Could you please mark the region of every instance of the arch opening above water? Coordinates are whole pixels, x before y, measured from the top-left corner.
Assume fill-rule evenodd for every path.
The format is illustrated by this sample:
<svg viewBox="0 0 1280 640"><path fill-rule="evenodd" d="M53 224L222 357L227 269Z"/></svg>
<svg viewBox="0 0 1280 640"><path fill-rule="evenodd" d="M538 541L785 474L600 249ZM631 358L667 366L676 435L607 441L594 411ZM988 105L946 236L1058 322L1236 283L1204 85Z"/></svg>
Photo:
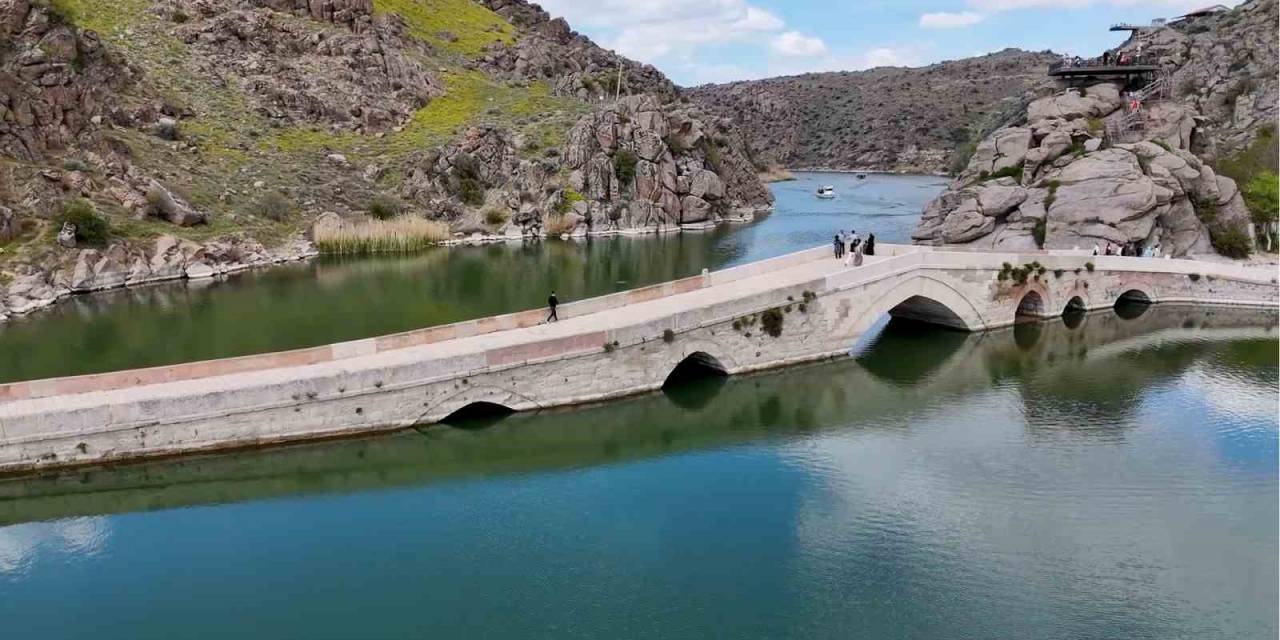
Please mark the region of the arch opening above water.
<svg viewBox="0 0 1280 640"><path fill-rule="evenodd" d="M931 298L919 295L914 295L901 302L888 311L889 317L897 319L902 319L936 325L959 330L969 330L968 324L954 311L946 305Z"/></svg>
<svg viewBox="0 0 1280 640"><path fill-rule="evenodd" d="M516 412L514 409L498 403L480 401L470 403L454 411L441 420L441 423L461 428L481 428L489 426Z"/></svg>
<svg viewBox="0 0 1280 640"><path fill-rule="evenodd" d="M663 384L663 388L667 389L687 383L710 378L723 378L728 376L728 371L720 361L706 352L698 351L690 354L680 361L670 373Z"/></svg>
<svg viewBox="0 0 1280 640"><path fill-rule="evenodd" d="M690 354L675 366L664 382L662 392L676 405L688 410L699 410L710 404L727 382L729 374L721 362L705 352L699 351Z"/></svg>
<svg viewBox="0 0 1280 640"><path fill-rule="evenodd" d="M1116 301L1116 306L1123 303L1130 304L1150 304L1153 302L1147 293L1137 289L1130 289L1121 294Z"/></svg>
<svg viewBox="0 0 1280 640"><path fill-rule="evenodd" d="M1074 296L1066 304L1061 315L1062 320L1065 326L1069 329L1075 329L1083 324L1087 311L1087 306L1083 299L1079 296Z"/></svg>
<svg viewBox="0 0 1280 640"><path fill-rule="evenodd" d="M1044 317L1045 313L1045 303L1043 298L1039 292L1035 291L1029 291L1022 298L1019 303L1015 313L1015 322L1033 320L1037 320Z"/></svg>
<svg viewBox="0 0 1280 640"><path fill-rule="evenodd" d="M1123 319L1128 320L1135 319L1145 314L1153 301L1145 292L1135 289L1131 289L1121 294L1116 300L1113 308L1117 315Z"/></svg>

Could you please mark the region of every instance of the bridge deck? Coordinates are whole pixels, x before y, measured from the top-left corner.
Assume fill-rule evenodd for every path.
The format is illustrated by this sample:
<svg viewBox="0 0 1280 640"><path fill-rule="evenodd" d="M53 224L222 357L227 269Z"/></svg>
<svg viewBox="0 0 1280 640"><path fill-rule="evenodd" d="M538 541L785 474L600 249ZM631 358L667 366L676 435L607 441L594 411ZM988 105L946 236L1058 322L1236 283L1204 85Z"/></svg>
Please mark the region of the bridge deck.
<svg viewBox="0 0 1280 640"><path fill-rule="evenodd" d="M1277 307L1274 271L1194 261L1091 256L1081 250L999 253L883 244L861 267L847 268L824 247L677 281L563 305L563 322L542 325L543 311L538 310L297 351L122 372L0 385L0 472L23 470L361 434L433 422L481 401L526 411L593 402L661 388L667 375L685 359L701 353L717 359L730 374L834 357L847 351L885 313L916 314L974 331L1011 325L1023 311L1042 318L1055 315L1078 298L1088 310L1108 307L1132 289L1154 301ZM782 332L765 333L763 312L801 302L806 290L816 296L803 311L796 309ZM1036 263L1046 268L1032 281L998 284L1002 265Z"/></svg>
<svg viewBox="0 0 1280 640"><path fill-rule="evenodd" d="M867 256L861 268L845 267L842 262L830 257L830 248L801 253L813 254L799 264L731 280L698 289L578 315L572 312L573 304L562 305L559 322L494 331L401 348L377 350L373 344L387 338L373 338L346 344L344 351L367 352L356 356L280 367L250 367L255 385L295 378L303 367L311 375L324 375L352 368L389 367L404 363L447 359L558 341L571 342L589 336L598 340L591 346L602 347L605 332L660 319L687 309L694 309L819 280L850 269L862 269L891 259L892 255ZM127 401L144 397L175 396L223 388L232 389L245 383L245 375L200 375L200 363L194 363L194 369L177 374L183 378L154 384L137 384L129 380L130 371L0 385L0 419L21 407L24 412L71 406L83 402L87 406L101 401L100 394L109 392L116 400ZM232 360L262 360L268 366L274 353ZM159 371L185 369L184 365L154 368ZM885 253L893 252L893 245L882 245ZM79 387L84 392L74 393L71 389ZM5 403L6 397L19 401ZM540 309L532 314L546 314Z"/></svg>

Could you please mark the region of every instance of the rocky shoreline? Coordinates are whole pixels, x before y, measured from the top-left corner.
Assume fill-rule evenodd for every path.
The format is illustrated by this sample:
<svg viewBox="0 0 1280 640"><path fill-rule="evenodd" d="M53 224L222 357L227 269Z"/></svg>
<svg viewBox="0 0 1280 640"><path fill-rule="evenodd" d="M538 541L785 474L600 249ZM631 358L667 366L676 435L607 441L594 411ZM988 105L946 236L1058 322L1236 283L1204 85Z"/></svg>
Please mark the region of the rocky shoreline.
<svg viewBox="0 0 1280 640"><path fill-rule="evenodd" d="M70 263L57 268L44 270L31 266L23 266L9 284L0 284L0 322L47 308L70 296L178 280L198 280L313 258L319 254L309 240L300 236L277 248L267 249L253 240L234 239L213 241L202 245L165 234L156 239L150 252L117 244L101 249L82 249Z"/></svg>
<svg viewBox="0 0 1280 640"><path fill-rule="evenodd" d="M28 267L6 285L0 282L0 323L44 309L72 296L181 280L201 280L316 258L322 255L305 235L299 235L281 247L267 250L253 240L229 239L200 244L167 235L157 238L150 253L130 250L120 243L103 249L83 249L76 256L73 267L44 270ZM446 248L535 240L580 240L597 237L658 235L711 230L722 224L749 224L772 211L772 207L761 207L754 210L744 210L740 216L723 218L715 222L639 228L589 229L579 227L572 232L555 236L540 230L536 233L483 234L477 233L440 242L436 246Z"/></svg>

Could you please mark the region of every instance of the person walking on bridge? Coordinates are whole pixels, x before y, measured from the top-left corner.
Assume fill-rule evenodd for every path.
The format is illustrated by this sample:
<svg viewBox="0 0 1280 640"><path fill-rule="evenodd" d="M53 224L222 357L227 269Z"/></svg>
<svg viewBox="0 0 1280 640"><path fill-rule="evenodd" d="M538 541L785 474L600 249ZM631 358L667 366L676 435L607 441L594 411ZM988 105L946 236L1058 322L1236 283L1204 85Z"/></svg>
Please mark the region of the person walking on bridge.
<svg viewBox="0 0 1280 640"><path fill-rule="evenodd" d="M558 298L556 292L553 290L548 298L547 302L549 311L549 315L546 322L558 322L557 308L558 306Z"/></svg>
<svg viewBox="0 0 1280 640"><path fill-rule="evenodd" d="M841 237L841 234L838 233L833 236L833 240L834 258L840 259L843 254L844 243Z"/></svg>
<svg viewBox="0 0 1280 640"><path fill-rule="evenodd" d="M864 247L864 254L870 256L875 255L874 251L875 247L875 237L873 233L869 233L868 237L865 242Z"/></svg>

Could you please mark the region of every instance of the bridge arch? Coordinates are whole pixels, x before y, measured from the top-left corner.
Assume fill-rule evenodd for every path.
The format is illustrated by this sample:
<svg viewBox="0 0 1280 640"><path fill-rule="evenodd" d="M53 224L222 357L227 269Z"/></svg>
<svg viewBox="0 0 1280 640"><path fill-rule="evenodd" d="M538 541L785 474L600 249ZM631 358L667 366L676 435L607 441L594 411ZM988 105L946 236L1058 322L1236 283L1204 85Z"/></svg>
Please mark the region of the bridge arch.
<svg viewBox="0 0 1280 640"><path fill-rule="evenodd" d="M924 275L915 275L893 286L874 301L857 318L852 325L850 334L855 338L865 333L886 314L968 331L982 331L990 325L972 302L950 285L935 278Z"/></svg>
<svg viewBox="0 0 1280 640"><path fill-rule="evenodd" d="M1086 312L1088 307L1086 302L1081 295L1075 295L1070 298L1064 306L1063 311L1063 315Z"/></svg>
<svg viewBox="0 0 1280 640"><path fill-rule="evenodd" d="M1154 301L1147 292L1139 289L1129 289L1118 296L1113 306L1115 313L1124 320L1133 320L1145 314L1148 308Z"/></svg>
<svg viewBox="0 0 1280 640"><path fill-rule="evenodd" d="M666 389L696 380L714 377L725 377L729 375L729 369L723 364L721 360L702 350L690 351L670 369L662 385Z"/></svg>
<svg viewBox="0 0 1280 640"><path fill-rule="evenodd" d="M1037 320L1045 316L1047 305L1044 298L1039 291L1033 290L1029 290L1022 295L1016 308L1015 313L1015 320Z"/></svg>
<svg viewBox="0 0 1280 640"><path fill-rule="evenodd" d="M540 403L530 397L508 389L490 385L469 386L448 398L427 405L420 415L416 423L459 421L478 418L487 418L516 412L542 408Z"/></svg>
<svg viewBox="0 0 1280 640"><path fill-rule="evenodd" d="M1116 304L1129 303L1146 304L1150 304L1154 302L1153 298L1146 292L1135 288L1127 290L1117 297Z"/></svg>
<svg viewBox="0 0 1280 640"><path fill-rule="evenodd" d="M500 404L482 401L469 403L440 419L440 423L458 425L484 423L502 418L517 411L510 407Z"/></svg>

